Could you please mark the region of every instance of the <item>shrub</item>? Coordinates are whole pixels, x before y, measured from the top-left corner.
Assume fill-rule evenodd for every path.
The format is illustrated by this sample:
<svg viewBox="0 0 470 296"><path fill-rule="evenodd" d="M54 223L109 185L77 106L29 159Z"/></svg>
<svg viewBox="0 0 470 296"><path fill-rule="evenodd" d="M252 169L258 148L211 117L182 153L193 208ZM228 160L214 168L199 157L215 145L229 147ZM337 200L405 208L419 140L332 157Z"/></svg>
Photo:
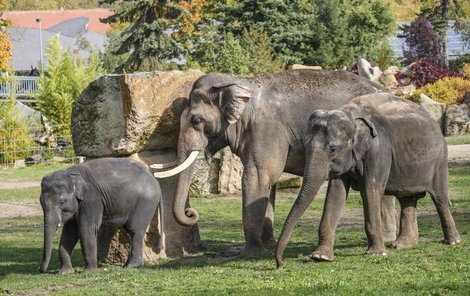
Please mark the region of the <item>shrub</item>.
<svg viewBox="0 0 470 296"><path fill-rule="evenodd" d="M451 78L445 78L424 86L416 91L414 95L417 100L422 92L423 93L435 101L444 103L449 104L457 104L462 102L465 97L466 93L470 88L470 80L459 77L455 77Z"/></svg>
<svg viewBox="0 0 470 296"><path fill-rule="evenodd" d="M470 79L470 63L466 63L465 65L464 63L463 69L463 73L464 77L467 77L465 78Z"/></svg>
<svg viewBox="0 0 470 296"><path fill-rule="evenodd" d="M31 155L31 149L34 144L32 140L32 136L26 119L24 119L16 108L16 100L11 98L8 102L0 103L0 122L0 163L12 163L16 160L25 158Z"/></svg>
<svg viewBox="0 0 470 296"><path fill-rule="evenodd" d="M449 62L449 69L456 72L461 72L463 69L464 65L470 63L470 53L468 54L463 54L456 58L457 59L451 60Z"/></svg>
<svg viewBox="0 0 470 296"><path fill-rule="evenodd" d="M411 65L411 75L397 73L396 77L399 82L408 79L409 83L406 84L412 84L419 88L424 86L429 83L433 83L441 79L448 77L462 77L462 74L445 69L439 68L434 66L430 63L424 60L421 60Z"/></svg>
<svg viewBox="0 0 470 296"><path fill-rule="evenodd" d="M405 42L407 46L403 51L405 62L408 64L422 60L426 60L437 66L443 67L445 64L445 54L443 50L443 44L437 32L435 32L431 23L426 17L420 17L408 26L403 27L405 37Z"/></svg>

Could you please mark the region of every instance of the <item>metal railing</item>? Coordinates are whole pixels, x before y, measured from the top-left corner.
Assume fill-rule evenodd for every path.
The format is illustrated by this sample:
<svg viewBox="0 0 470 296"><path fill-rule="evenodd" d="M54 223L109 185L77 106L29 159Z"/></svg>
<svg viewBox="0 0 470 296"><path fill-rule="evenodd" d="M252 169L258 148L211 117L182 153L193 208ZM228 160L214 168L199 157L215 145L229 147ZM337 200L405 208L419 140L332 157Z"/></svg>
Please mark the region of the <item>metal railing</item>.
<svg viewBox="0 0 470 296"><path fill-rule="evenodd" d="M11 81L0 83L0 97L8 97L12 95L16 97L32 97L38 90L38 81L39 77L35 76L13 76Z"/></svg>

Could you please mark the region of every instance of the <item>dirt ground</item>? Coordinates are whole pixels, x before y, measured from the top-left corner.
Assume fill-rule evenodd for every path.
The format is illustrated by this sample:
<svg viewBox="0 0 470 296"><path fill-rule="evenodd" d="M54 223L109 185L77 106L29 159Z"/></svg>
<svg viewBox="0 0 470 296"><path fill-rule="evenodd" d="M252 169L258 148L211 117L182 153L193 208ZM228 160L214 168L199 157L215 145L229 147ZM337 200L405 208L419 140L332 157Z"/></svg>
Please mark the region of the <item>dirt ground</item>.
<svg viewBox="0 0 470 296"><path fill-rule="evenodd" d="M14 202L4 203L0 202L0 219L17 217L40 216L42 215L42 210L39 203L27 203L23 202L13 203ZM470 144L465 144L463 145L453 145L449 146L449 164L470 165ZM40 181L35 182L16 182L0 184L0 190L19 188L38 187L40 186ZM343 213L343 215L354 217L359 213L356 213Z"/></svg>

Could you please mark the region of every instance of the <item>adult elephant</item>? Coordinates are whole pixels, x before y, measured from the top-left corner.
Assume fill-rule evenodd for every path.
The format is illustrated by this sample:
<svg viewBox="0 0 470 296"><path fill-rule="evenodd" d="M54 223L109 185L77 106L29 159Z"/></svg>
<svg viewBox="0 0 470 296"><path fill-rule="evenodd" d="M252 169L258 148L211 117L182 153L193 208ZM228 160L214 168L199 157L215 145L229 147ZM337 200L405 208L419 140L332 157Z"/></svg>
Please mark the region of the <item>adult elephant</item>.
<svg viewBox="0 0 470 296"><path fill-rule="evenodd" d="M283 172L287 172L299 175L303 175L305 160L305 148L304 143L307 132L307 121L310 114L317 109L330 109L338 107L353 97L379 91L380 86L349 72L340 71L291 70L279 73L261 75L250 78L221 74L208 74L198 79L194 84L190 96L190 105L181 114L177 162L179 166L169 171L155 173L155 177L166 177L180 172L173 208L174 217L181 225L191 225L197 222L198 214L194 209L186 207L189 187L193 169L190 165L200 151L204 151L208 160L223 147L229 146L234 153L240 157L244 167L242 181L243 225L246 244L244 253L248 256L253 256L267 249L273 249L276 243L273 234L275 183Z"/></svg>
<svg viewBox="0 0 470 296"><path fill-rule="evenodd" d="M430 193L440 218L445 243L453 245L461 242L450 209L448 190L447 146L439 126L426 110L417 104L389 94L379 93L355 98L336 110L316 110L308 120L309 132L306 150L306 163L302 188L286 220L277 245L276 260L278 267L282 264L282 256L288 241L300 217L314 198L324 180L329 178L328 190L319 231L324 234L312 256L313 260L333 260L333 248L334 234L339 215L350 187L360 191L364 206L365 228L369 244L366 254L386 254L381 232L380 202L384 193L396 195L401 205L400 235L393 245L397 247L411 247L417 244L416 204L418 199L424 197L426 192Z"/></svg>

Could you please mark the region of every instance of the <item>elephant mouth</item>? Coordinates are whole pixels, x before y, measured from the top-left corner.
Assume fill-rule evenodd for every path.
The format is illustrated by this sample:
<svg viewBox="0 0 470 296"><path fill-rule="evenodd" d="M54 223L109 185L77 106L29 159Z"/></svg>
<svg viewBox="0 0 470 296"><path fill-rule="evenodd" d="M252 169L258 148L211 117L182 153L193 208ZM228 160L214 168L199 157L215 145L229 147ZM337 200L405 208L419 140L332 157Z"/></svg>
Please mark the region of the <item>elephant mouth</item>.
<svg viewBox="0 0 470 296"><path fill-rule="evenodd" d="M196 159L198 157L199 151L192 151L188 157L179 165L168 170L164 171L162 171L154 172L154 177L157 178L167 178L176 175L180 173L189 167ZM175 161L167 164L156 164L150 165L151 170L152 169L162 169L169 168L178 162Z"/></svg>

